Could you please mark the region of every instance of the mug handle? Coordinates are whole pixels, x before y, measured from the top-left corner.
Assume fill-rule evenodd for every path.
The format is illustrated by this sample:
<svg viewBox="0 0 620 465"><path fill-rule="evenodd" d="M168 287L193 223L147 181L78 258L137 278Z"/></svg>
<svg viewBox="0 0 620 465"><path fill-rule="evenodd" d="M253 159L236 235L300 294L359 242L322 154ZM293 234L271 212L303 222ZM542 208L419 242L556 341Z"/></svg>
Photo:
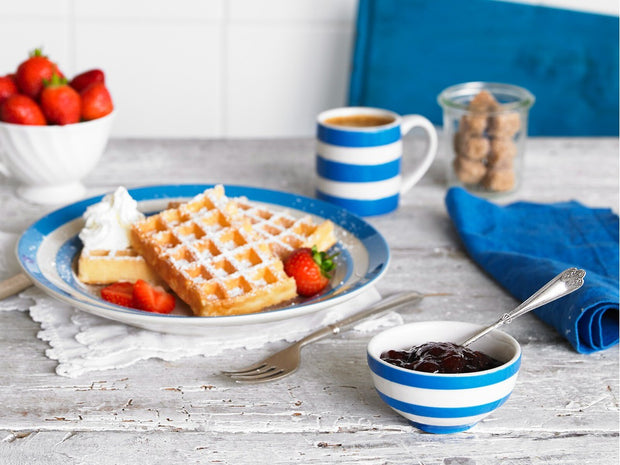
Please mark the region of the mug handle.
<svg viewBox="0 0 620 465"><path fill-rule="evenodd" d="M426 131L428 138L428 147L421 164L414 170L410 173L403 175L400 192L401 195L410 190L422 177L427 171L431 165L436 155L438 146L438 138L436 130L432 123L426 118L420 115L406 115L402 117L401 128L401 138L415 127L420 127Z"/></svg>

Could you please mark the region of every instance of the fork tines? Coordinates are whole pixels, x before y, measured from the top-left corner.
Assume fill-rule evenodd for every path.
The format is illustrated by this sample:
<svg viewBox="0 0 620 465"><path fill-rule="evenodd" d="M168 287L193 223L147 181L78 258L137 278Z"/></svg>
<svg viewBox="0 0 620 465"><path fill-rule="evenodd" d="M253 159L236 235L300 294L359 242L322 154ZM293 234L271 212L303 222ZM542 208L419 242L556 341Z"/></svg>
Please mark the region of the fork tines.
<svg viewBox="0 0 620 465"><path fill-rule="evenodd" d="M238 382L253 382L272 381L289 374L290 373L278 367L272 365L268 365L263 362L237 371L222 371L223 374Z"/></svg>

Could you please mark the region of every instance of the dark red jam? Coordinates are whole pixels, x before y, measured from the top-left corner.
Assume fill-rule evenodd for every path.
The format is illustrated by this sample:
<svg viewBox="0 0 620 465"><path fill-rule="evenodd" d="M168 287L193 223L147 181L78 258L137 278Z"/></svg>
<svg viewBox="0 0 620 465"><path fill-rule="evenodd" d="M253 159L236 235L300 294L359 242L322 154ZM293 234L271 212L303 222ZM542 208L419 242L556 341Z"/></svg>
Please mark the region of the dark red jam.
<svg viewBox="0 0 620 465"><path fill-rule="evenodd" d="M386 362L402 368L430 373L466 373L477 372L492 369L502 365L501 362L483 353L453 343L429 342L422 345L412 347L406 350L389 350L382 353L380 358Z"/></svg>

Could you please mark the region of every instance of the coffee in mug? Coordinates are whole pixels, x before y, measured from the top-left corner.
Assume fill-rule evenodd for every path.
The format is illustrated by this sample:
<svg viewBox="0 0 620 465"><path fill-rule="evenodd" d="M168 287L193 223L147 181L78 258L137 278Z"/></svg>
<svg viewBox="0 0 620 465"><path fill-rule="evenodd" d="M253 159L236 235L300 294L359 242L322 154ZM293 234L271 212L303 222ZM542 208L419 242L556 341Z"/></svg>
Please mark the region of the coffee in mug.
<svg viewBox="0 0 620 465"><path fill-rule="evenodd" d="M386 125L394 122L394 118L388 115L377 115L360 113L348 116L337 116L326 119L324 123L328 125L351 127L370 127Z"/></svg>
<svg viewBox="0 0 620 465"><path fill-rule="evenodd" d="M345 107L326 111L318 115L317 122L316 172L316 191L317 197L343 207L361 216L379 215L393 211L398 207L400 196L412 188L427 171L436 155L437 149L437 132L429 120L419 115L411 115L401 116L388 110L366 107ZM421 127L427 134L429 141L428 147L420 164L410 172L401 174L402 137L414 127Z"/></svg>

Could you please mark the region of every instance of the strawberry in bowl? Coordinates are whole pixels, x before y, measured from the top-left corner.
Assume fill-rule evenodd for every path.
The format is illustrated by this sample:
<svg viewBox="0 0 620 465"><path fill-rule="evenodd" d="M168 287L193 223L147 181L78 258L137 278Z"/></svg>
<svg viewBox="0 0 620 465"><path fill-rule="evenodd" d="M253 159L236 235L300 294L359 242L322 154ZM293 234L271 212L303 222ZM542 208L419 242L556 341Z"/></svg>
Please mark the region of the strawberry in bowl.
<svg viewBox="0 0 620 465"><path fill-rule="evenodd" d="M21 94L26 95L35 100L37 100L43 89L45 80L50 80L54 74L63 76L57 65L50 60L47 56L43 54L41 49L36 49L30 53L29 58L22 62L18 67L15 73L15 81Z"/></svg>
<svg viewBox="0 0 620 465"><path fill-rule="evenodd" d="M81 113L81 98L77 91L68 85L66 78L53 74L51 80L44 80L44 87L40 95L39 100L41 108L48 124L56 124L61 125L77 123L80 121Z"/></svg>
<svg viewBox="0 0 620 465"><path fill-rule="evenodd" d="M17 191L20 196L35 203L48 204L60 204L79 199L84 195L85 189L80 180L90 172L98 162L106 147L114 117L114 107L110 93L106 87L104 72L98 69L85 71L68 80L66 75L54 61L37 49L12 72L0 78L0 148L3 153L0 172L13 177L18 181Z"/></svg>

